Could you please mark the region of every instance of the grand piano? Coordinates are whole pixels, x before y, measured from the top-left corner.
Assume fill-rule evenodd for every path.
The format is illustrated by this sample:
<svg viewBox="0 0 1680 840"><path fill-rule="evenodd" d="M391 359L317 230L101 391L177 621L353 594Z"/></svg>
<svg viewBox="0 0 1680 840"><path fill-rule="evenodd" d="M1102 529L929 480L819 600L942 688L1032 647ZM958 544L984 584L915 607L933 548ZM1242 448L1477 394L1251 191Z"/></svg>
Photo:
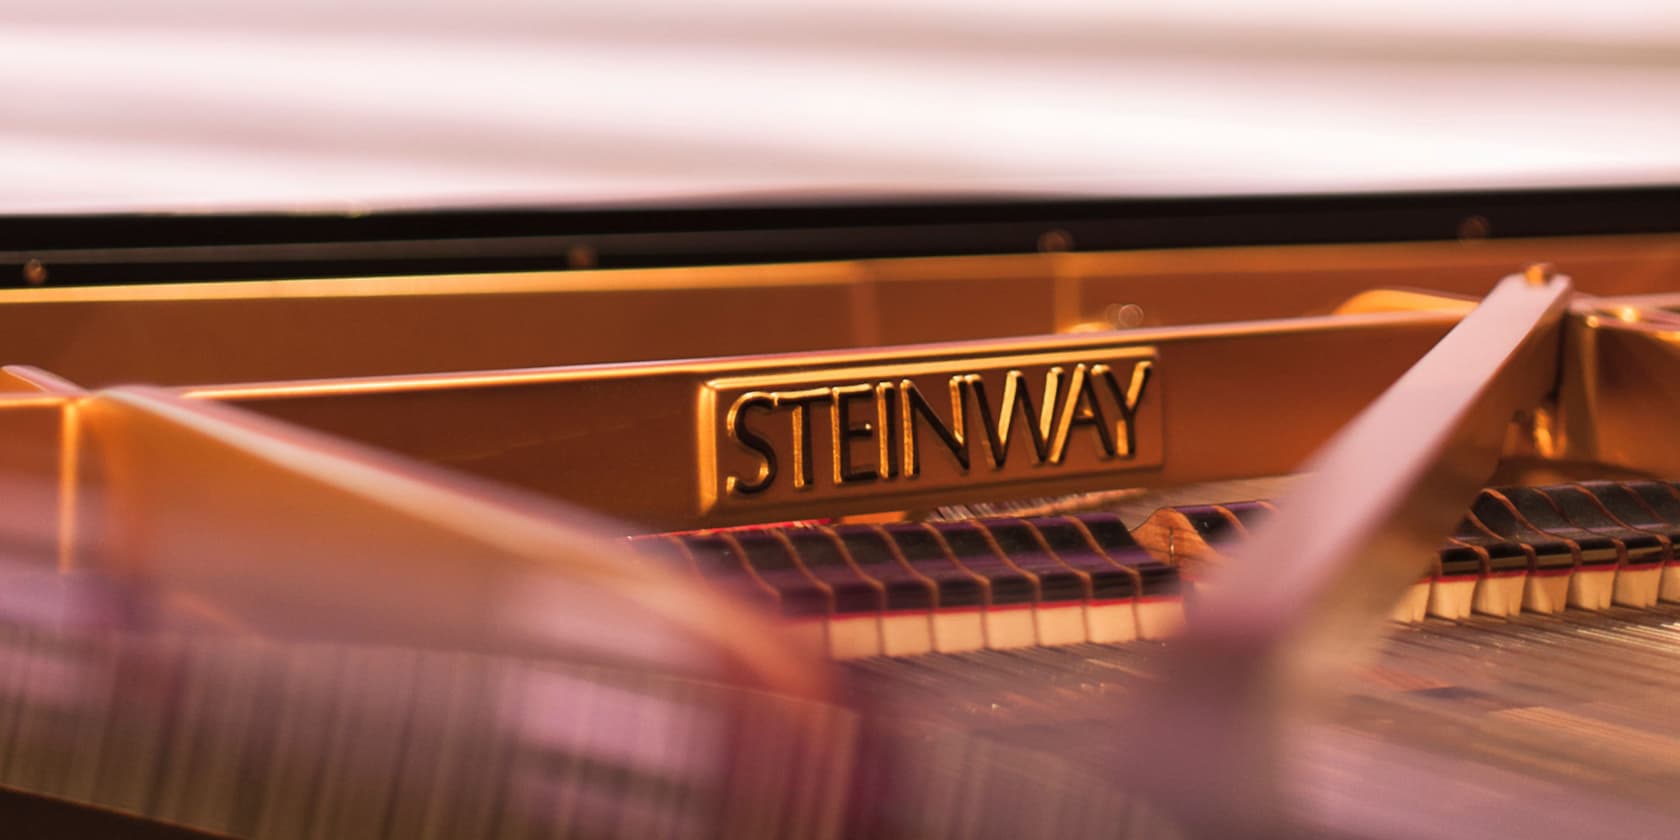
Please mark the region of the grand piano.
<svg viewBox="0 0 1680 840"><path fill-rule="evenodd" d="M46 81L20 89L36 121L2 138L21 185L0 212L0 811L33 837L733 837L1670 836L1679 823L1680 731L1671 712L1680 663L1680 459L1669 432L1680 401L1680 199L1668 112L1605 104L1659 101L1680 75L1664 40L1672 13L1632 3L1621 21L1549 8L1517 27L1461 9L1315 16L1284 3L1212 23L1193 11L1022 17L997 9L936 26L917 5L853 15L730 5L711 19L670 7L498 12L469 22L438 12L234 12L187 2L140 26L121 8L37 12L4 39ZM688 74L652 73L653 59L687 61ZM617 98L577 83L607 74Z"/></svg>

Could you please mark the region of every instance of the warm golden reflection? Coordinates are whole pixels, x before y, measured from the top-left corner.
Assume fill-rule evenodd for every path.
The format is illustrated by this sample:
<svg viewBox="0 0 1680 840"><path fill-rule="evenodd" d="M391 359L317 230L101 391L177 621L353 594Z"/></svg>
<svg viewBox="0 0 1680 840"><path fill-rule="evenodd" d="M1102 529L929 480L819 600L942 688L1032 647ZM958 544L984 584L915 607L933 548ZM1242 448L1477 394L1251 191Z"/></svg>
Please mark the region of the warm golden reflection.
<svg viewBox="0 0 1680 840"><path fill-rule="evenodd" d="M951 833L938 814L980 814L1007 833L1032 834L1071 795L1083 803L1077 827L1220 831L1241 825L1314 826L1317 789L1384 788L1415 759L1471 761L1427 726L1478 727L1526 803L1545 801L1534 780L1557 761L1605 774L1630 753L1594 748L1641 727L1489 678L1524 662L1460 668L1480 632L1535 650L1587 634L1613 664L1626 640L1672 634L1680 591L1680 488L1629 475L1680 476L1666 420L1680 411L1679 253L1667 238L1574 241L1547 251L1579 257L1586 282L1536 270L1495 283L1518 246L1378 246L905 261L713 270L375 281L347 294L332 281L119 290L24 290L0 309L20 365L0 368L0 675L0 711L21 720L0 785L240 837L307 836L318 813L337 827L480 836L503 824L584 836L921 836ZM778 306L834 310L833 321L705 320L774 289ZM362 326L358 350L277 341L299 317ZM1149 502L1303 471L1274 505L1252 495ZM592 318L589 298L619 314L673 307L633 329L611 322L570 333L565 318ZM189 326L199 349L172 358L148 336ZM593 345L603 332L655 336L630 355ZM1482 487L1512 469L1549 477L1547 486ZM1569 802L1589 814L1608 787L1589 777ZM156 371L162 386L111 386L130 366ZM391 304L392 318L369 325L347 301ZM1447 651L1424 663L1397 651L1418 638ZM1492 714L1446 691L1462 687L1503 704ZM1671 808L1643 781L1626 789L1643 806ZM1350 761L1384 755L1383 773L1346 775ZM1302 282L1257 293L1256 280L1294 271ZM973 270L996 289L952 297ZM1537 732L1562 724L1582 730L1549 747ZM114 343L87 347L65 337L83 329ZM1639 760L1665 769L1674 756L1644 749ZM1114 308L1109 329L1072 329ZM241 799L231 779L267 792Z"/></svg>

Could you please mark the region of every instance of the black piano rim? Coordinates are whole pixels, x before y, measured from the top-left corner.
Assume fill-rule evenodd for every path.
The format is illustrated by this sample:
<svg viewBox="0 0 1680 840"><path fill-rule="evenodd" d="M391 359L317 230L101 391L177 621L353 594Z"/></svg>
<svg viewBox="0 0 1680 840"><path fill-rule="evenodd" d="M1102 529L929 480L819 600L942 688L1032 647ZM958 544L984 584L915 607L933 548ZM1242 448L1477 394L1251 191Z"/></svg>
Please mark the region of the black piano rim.
<svg viewBox="0 0 1680 840"><path fill-rule="evenodd" d="M1337 244L1680 233L1680 185L1576 189L1099 199L972 199L644 206L398 210L367 213L253 213L0 216L0 285L27 285L27 274L55 286L608 268L637 268L1026 253L1052 248L1097 251L1280 245Z"/></svg>

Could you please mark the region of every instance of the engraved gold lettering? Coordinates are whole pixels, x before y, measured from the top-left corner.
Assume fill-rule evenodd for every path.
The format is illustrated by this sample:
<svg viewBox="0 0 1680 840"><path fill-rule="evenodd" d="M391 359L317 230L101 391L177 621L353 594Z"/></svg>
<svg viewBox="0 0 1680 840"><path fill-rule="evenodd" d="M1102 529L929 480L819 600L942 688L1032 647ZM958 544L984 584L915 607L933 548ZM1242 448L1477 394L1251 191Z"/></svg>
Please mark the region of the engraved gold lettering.
<svg viewBox="0 0 1680 840"><path fill-rule="evenodd" d="M877 470L872 468L852 469L852 440L874 438L877 427L868 422L855 426L851 424L850 405L856 398L867 398L874 389L868 383L829 388L831 400L830 408L833 476L836 485L874 481L877 477Z"/></svg>
<svg viewBox="0 0 1680 840"><path fill-rule="evenodd" d="M991 483L1028 478L1030 469L1062 468L1074 479L1116 467L1114 458L1137 462L1133 466L1160 463L1160 396L1144 401L1155 372L1152 354L1128 349L1104 362L1045 355L929 366L922 363L901 378L866 369L837 370L827 381L804 372L783 391L772 382L745 380L716 392L733 396L717 425L717 449L707 461L712 492L743 502L750 497L779 499L791 491L807 493L908 478L931 482L934 489L974 480ZM984 434L984 457L995 475L973 476L972 435ZM929 455L922 444L933 442L950 456ZM1019 437L1027 437L1027 453L1010 453ZM1088 428L1090 444L1074 442ZM892 487L883 485L878 492L893 494ZM971 413L978 427L969 428Z"/></svg>
<svg viewBox="0 0 1680 840"><path fill-rule="evenodd" d="M759 493L769 488L775 480L778 469L777 456L769 440L747 427L743 415L748 409L758 408L767 412L775 408L776 402L773 394L760 391L751 391L741 395L731 406L726 416L726 431L729 437L745 449L757 453L759 462L756 476L750 482L735 475L726 476L725 490L731 494L749 495Z"/></svg>
<svg viewBox="0 0 1680 840"><path fill-rule="evenodd" d="M1076 426L1089 427L1096 432L1103 457L1112 457L1116 454L1114 441L1110 433L1091 379L1087 374L1087 364L1081 363L1074 367L1067 390L1066 396L1051 446L1050 463L1059 465L1063 463L1071 430ZM1092 369L1107 367L1099 364Z"/></svg>
<svg viewBox="0 0 1680 840"><path fill-rule="evenodd" d="M1025 376L1019 369L1006 371L1000 410L995 414L987 397L980 375L970 374L964 377L974 392L977 409L987 438L989 459L993 469L1001 469L1006 465L1017 412L1025 422L1035 458L1035 463L1044 463L1049 457L1049 443L1062 368L1053 366L1047 373L1042 412L1036 407L1024 382ZM1036 425L1033 416L1038 415Z"/></svg>
<svg viewBox="0 0 1680 840"><path fill-rule="evenodd" d="M1120 417L1115 424L1115 439L1116 453L1119 457L1132 458L1136 450L1136 438L1135 421L1136 411L1152 372L1153 363L1147 359L1134 363L1127 386L1122 389L1112 371L1105 365L1100 365L1101 371L1093 369L1093 376L1101 376L1118 405Z"/></svg>
<svg viewBox="0 0 1680 840"><path fill-rule="evenodd" d="M969 383L961 376L953 376L949 381L951 420L947 426L939 417L911 380L903 379L899 383L902 456L900 460L905 478L920 475L921 467L917 420L919 416L943 443L961 469L966 472L971 465L967 439L964 407Z"/></svg>
<svg viewBox="0 0 1680 840"><path fill-rule="evenodd" d="M814 471L814 454L812 450L812 425L810 415L817 403L830 400L829 388L817 388L799 391L777 392L773 395L778 406L791 406L791 425L793 433L793 485L797 490L809 487Z"/></svg>
<svg viewBox="0 0 1680 840"><path fill-rule="evenodd" d="M883 381L875 384L876 406L876 424L878 449L877 472L882 479L891 479L897 475L894 457L896 403L895 394L895 386L890 382Z"/></svg>

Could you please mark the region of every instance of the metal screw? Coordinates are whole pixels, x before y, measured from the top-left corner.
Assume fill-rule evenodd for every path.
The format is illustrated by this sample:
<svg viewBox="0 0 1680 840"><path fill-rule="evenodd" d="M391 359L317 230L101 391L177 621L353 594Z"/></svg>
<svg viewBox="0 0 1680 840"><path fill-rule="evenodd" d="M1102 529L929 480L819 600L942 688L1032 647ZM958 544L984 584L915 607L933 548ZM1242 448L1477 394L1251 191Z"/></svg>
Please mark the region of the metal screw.
<svg viewBox="0 0 1680 840"><path fill-rule="evenodd" d="M1037 247L1040 252L1062 252L1072 250L1074 243L1071 234L1064 230L1056 229L1044 232L1038 238Z"/></svg>
<svg viewBox="0 0 1680 840"><path fill-rule="evenodd" d="M1460 241L1471 241L1487 239L1491 236L1491 224L1486 217L1479 215L1473 215L1465 218L1459 223L1457 230L1457 236Z"/></svg>
<svg viewBox="0 0 1680 840"><path fill-rule="evenodd" d="M1122 329L1136 327L1143 323L1145 314L1142 307L1134 303L1125 304L1110 304L1105 310L1104 315L1106 320L1116 329Z"/></svg>
<svg viewBox="0 0 1680 840"><path fill-rule="evenodd" d="M591 246L583 244L577 244L568 248L566 252L567 266L572 269L589 269L597 266L597 253Z"/></svg>

